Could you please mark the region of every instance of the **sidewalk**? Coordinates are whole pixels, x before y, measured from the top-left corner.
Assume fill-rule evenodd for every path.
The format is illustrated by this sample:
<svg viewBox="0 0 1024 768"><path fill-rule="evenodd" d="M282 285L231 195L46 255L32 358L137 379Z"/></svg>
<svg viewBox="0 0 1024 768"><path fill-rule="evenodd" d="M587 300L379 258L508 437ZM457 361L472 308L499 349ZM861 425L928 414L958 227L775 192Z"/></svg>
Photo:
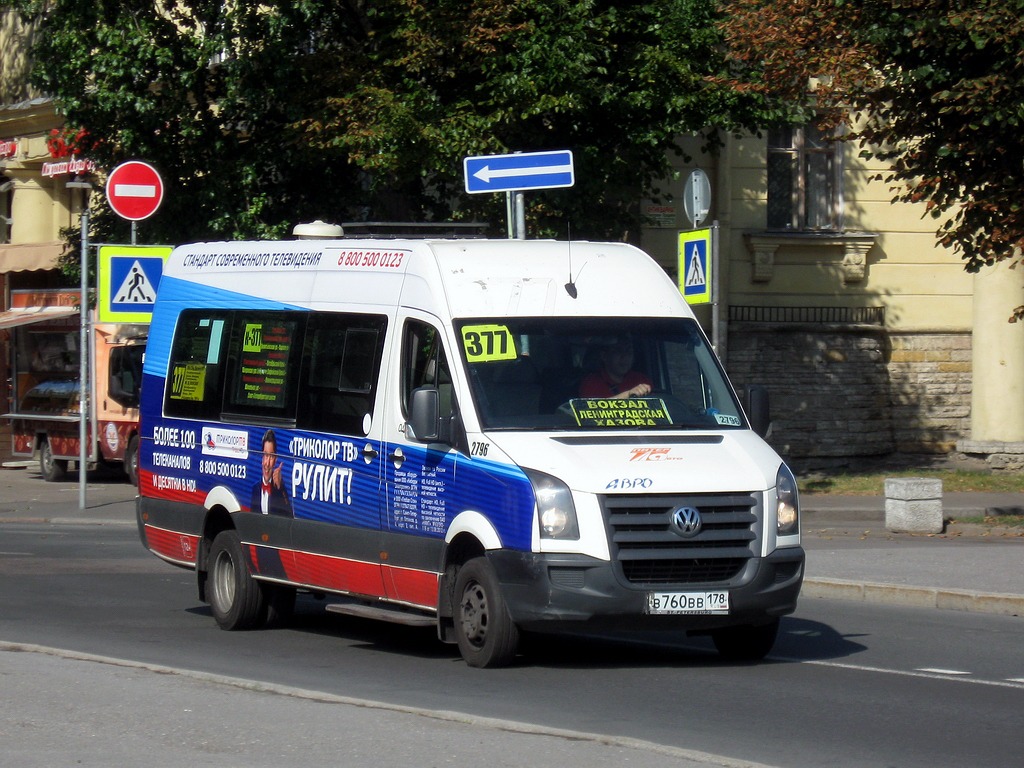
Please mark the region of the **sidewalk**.
<svg viewBox="0 0 1024 768"><path fill-rule="evenodd" d="M1024 616L1024 530L954 523L943 533L934 535L891 533L885 529L885 499L881 496L842 496L807 493L801 497L803 544L808 556L802 598L820 597ZM135 526L135 489L116 471L90 473L86 491L86 508L80 510L77 475L70 475L64 483L43 482L34 464L18 469L0 469L0 524L14 522ZM1024 494L948 493L943 496L944 518L983 517L988 509L1024 509Z"/></svg>
<svg viewBox="0 0 1024 768"><path fill-rule="evenodd" d="M988 512L1024 513L1024 494L946 493L943 497L943 518L952 521L941 534L890 533L885 526L885 498L881 496L844 496L809 494L801 495L803 544L807 554L806 575L801 597L817 597L1024 616L1024 528L1018 528L958 523L958 519L984 517Z"/></svg>

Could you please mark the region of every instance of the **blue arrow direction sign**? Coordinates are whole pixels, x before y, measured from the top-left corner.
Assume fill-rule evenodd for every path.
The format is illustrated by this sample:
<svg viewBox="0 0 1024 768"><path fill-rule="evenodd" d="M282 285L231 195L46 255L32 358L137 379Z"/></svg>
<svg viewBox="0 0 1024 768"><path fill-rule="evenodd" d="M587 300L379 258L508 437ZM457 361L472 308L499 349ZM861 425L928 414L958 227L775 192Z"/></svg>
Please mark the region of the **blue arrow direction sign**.
<svg viewBox="0 0 1024 768"><path fill-rule="evenodd" d="M574 185L573 155L570 150L468 157L464 159L466 191L470 193L479 193L569 187Z"/></svg>

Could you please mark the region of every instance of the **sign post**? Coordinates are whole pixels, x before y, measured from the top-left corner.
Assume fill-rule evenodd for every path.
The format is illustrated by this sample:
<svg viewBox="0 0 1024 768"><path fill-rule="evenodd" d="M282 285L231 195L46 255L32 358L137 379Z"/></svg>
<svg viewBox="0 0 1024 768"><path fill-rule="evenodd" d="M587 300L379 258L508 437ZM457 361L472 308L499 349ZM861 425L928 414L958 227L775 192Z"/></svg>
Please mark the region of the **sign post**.
<svg viewBox="0 0 1024 768"><path fill-rule="evenodd" d="M717 221L708 228L679 233L678 248L679 288L690 305L710 303L712 308L712 344L718 354L722 354L720 347L718 273L719 229ZM683 203L685 215L693 227L699 227L711 210L711 187L707 174L700 169L694 169L688 177L684 186Z"/></svg>
<svg viewBox="0 0 1024 768"><path fill-rule="evenodd" d="M115 168L109 175L106 186L106 196L111 209L119 216L132 222L131 229L131 240L133 246L136 242L136 222L145 219L154 214L162 202L164 191L163 182L158 172L148 163L133 160L123 163Z"/></svg>
<svg viewBox="0 0 1024 768"><path fill-rule="evenodd" d="M718 352L719 340L718 324L719 320L718 267L718 223L714 222L710 228L680 232L678 236L678 284L686 302L691 305L712 304L712 343Z"/></svg>
<svg viewBox="0 0 1024 768"><path fill-rule="evenodd" d="M173 246L127 246L103 245L98 248L98 259L97 314L100 322L111 322L145 324L150 322L163 267L172 250Z"/></svg>
<svg viewBox="0 0 1024 768"><path fill-rule="evenodd" d="M712 238L711 228L681 232L678 237L678 265L679 287L687 303L693 305L710 303L712 299L712 285L714 278L714 264L712 258Z"/></svg>
<svg viewBox="0 0 1024 768"><path fill-rule="evenodd" d="M695 169L689 176L684 186L684 194L683 199L684 211L692 226L696 228L703 222L710 210L711 191L710 182L706 173L699 169Z"/></svg>
<svg viewBox="0 0 1024 768"><path fill-rule="evenodd" d="M571 150L558 150L553 151L465 157L464 162L465 188L467 193L474 194L481 193L506 192L508 197L509 238L525 239L525 216L523 191L528 190L570 187L575 184L573 157Z"/></svg>
<svg viewBox="0 0 1024 768"><path fill-rule="evenodd" d="M78 466L79 488L79 510L86 509L87 462L89 434L88 425L90 381L89 350L88 285L89 215L89 199L92 189L92 183L77 179L65 184L69 189L83 189L80 219L81 227L80 274L80 325L79 350L80 354L79 383L79 453Z"/></svg>

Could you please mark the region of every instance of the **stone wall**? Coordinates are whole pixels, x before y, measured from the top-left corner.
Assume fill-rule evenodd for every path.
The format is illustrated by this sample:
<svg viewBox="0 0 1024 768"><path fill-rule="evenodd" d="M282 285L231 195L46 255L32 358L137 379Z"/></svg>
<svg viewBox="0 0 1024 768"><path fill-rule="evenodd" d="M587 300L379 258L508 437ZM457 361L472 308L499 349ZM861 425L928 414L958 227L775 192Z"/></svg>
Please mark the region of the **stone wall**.
<svg viewBox="0 0 1024 768"><path fill-rule="evenodd" d="M956 442L969 434L971 386L970 336L966 334L892 334L880 326L829 326L732 323L728 338L727 371L742 394L746 384L765 384L771 393L773 426L770 442L786 457L808 460L879 456L894 453L948 453L955 450Z"/></svg>
<svg viewBox="0 0 1024 768"><path fill-rule="evenodd" d="M971 337L969 333L957 334L891 334L891 357L889 363L890 393L897 453L949 453L955 451L957 441L969 437L971 428L972 368Z"/></svg>

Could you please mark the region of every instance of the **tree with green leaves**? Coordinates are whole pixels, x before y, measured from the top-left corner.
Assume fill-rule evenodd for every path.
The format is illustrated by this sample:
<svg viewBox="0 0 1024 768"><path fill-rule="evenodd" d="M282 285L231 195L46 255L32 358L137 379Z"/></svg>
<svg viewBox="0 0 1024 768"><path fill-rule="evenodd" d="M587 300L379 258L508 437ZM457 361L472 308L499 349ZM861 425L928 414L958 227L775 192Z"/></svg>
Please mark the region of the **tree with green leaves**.
<svg viewBox="0 0 1024 768"><path fill-rule="evenodd" d="M308 126L313 142L328 148L342 147L361 166L374 171L374 183L431 197L441 211L449 210L454 199L462 215L497 220L505 201L486 196L461 197L463 156L567 148L573 150L577 169L574 189L529 194L530 219L537 234L563 235L568 231L588 237L629 238L640 234L639 198L668 173L668 154L680 134L762 125L761 97L717 84L712 77L725 67L711 3L692 0L617 2L594 0L392 0L375 4L382 32L367 55L366 73L352 89L333 88Z"/></svg>
<svg viewBox="0 0 1024 768"><path fill-rule="evenodd" d="M715 78L725 65L714 5L703 0L612 1L606 0L288 0L224 3L207 0L14 0L24 13L44 27L34 54L36 85L55 97L73 129L85 128L87 154L107 170L130 157L151 161L163 173L168 192L163 208L139 228L146 241L174 243L197 239L282 236L296 222L364 217L377 220L484 219L499 233L505 204L495 196L468 196L463 192L462 159L468 155L565 148L575 151L577 187L529 195L529 228L533 234L636 238L641 221L639 198L670 169L666 156L680 134L764 125L761 94L737 91ZM99 213L101 235L116 238L127 226Z"/></svg>
<svg viewBox="0 0 1024 768"><path fill-rule="evenodd" d="M167 193L159 213L139 225L146 241L174 243L200 238L282 235L298 214L309 217L331 217L353 197L357 174L343 161L311 150L296 126L304 116L303 85L310 79L308 49L318 30L329 25L333 33L356 27L315 9L318 3L222 3L211 0L92 2L80 0L20 0L20 10L43 28L33 52L35 84L55 99L70 128L88 132L77 148L108 171L126 159L143 159L154 164L163 175ZM94 222L102 237L123 238L128 227L101 208Z"/></svg>
<svg viewBox="0 0 1024 768"><path fill-rule="evenodd" d="M1020 140L1024 117L1024 0L725 0L722 26L734 61L733 78L741 90L753 90L787 103L802 101L813 106L823 120L847 123L850 139L861 143L863 154L887 161L893 169L884 176L893 186L894 200L924 203L926 212L937 220L937 242L958 252L970 272L1002 260L1020 261L1024 240L1024 145ZM1016 311L1015 318L1024 318L1024 306Z"/></svg>

